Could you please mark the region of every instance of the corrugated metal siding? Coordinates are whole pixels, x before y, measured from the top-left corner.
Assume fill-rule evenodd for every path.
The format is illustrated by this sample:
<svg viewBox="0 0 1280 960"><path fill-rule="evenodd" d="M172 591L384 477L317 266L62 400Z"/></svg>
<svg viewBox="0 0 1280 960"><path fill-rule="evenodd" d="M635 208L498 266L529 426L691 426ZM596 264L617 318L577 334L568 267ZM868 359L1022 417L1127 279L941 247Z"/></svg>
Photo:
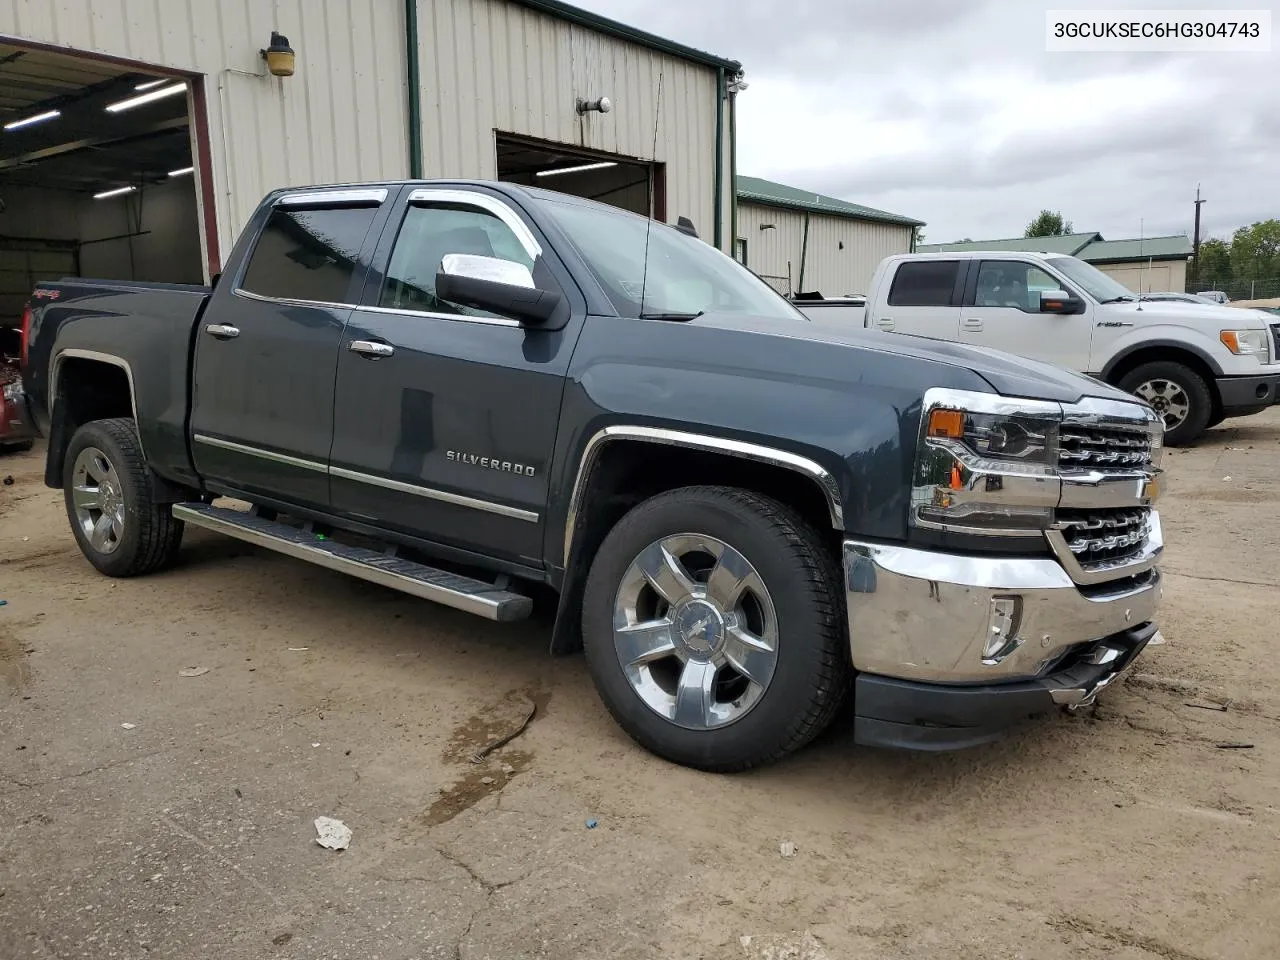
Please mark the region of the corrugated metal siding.
<svg viewBox="0 0 1280 960"><path fill-rule="evenodd" d="M713 236L716 99L716 71L500 0L438 0L420 5L424 175L497 177L495 131L666 163L668 220L688 215L706 240ZM576 100L608 96L614 107L609 114L576 115ZM724 218L727 248L728 200Z"/></svg>
<svg viewBox="0 0 1280 960"><path fill-rule="evenodd" d="M271 189L287 185L404 177L407 173L403 3L395 0L0 0L0 34L204 75L220 241L225 253L261 197ZM287 36L298 55L295 76L281 79L243 75L266 72L258 51L267 45L273 27Z"/></svg>
<svg viewBox="0 0 1280 960"><path fill-rule="evenodd" d="M1138 262L1107 264L1096 264L1097 268L1107 274L1129 289L1137 293L1172 291L1180 292L1186 290L1186 279L1187 265L1186 261L1158 261L1149 263L1144 261Z"/></svg>
<svg viewBox="0 0 1280 960"><path fill-rule="evenodd" d="M400 178L408 175L403 0L0 0L0 35L204 75L219 234L224 255L263 194L280 186ZM419 0L424 169L426 176L496 177L495 130L667 163L667 219L688 215L708 241L713 234L716 86L715 68L695 64L499 0ZM273 28L286 35L298 56L295 76L280 79L247 75L266 71L258 50L266 46ZM574 100L603 96L614 101L612 113L577 116ZM725 150L725 247L729 248L729 155Z"/></svg>
<svg viewBox="0 0 1280 960"><path fill-rule="evenodd" d="M817 290L828 296L865 293L875 269L885 256L910 251L911 227L859 220L810 214L808 243L804 267L803 290ZM737 234L748 242L748 267L762 276L787 277L789 262L792 290L799 293L801 257L804 246L804 214L782 208L743 202L739 205ZM761 230L766 224L773 224L773 229Z"/></svg>

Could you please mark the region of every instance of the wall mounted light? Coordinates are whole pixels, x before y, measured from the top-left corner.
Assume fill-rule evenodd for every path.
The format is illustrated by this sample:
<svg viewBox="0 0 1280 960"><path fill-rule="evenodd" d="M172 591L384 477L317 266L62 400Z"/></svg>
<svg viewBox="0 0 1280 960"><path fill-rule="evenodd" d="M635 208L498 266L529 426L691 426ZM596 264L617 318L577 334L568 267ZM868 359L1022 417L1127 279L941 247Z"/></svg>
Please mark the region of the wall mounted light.
<svg viewBox="0 0 1280 960"><path fill-rule="evenodd" d="M761 224L759 228L762 231L776 229L776 225L771 223L766 224Z"/></svg>
<svg viewBox="0 0 1280 960"><path fill-rule="evenodd" d="M609 98L605 97L601 97L597 99L588 101L580 98L576 100L576 110L579 115L584 115L589 112L599 112L603 114L609 113L612 108L612 104Z"/></svg>
<svg viewBox="0 0 1280 960"><path fill-rule="evenodd" d="M270 45L260 53L266 61L268 69L271 75L279 77L286 77L294 75L296 59L295 52L289 44L288 38L273 30L271 36Z"/></svg>

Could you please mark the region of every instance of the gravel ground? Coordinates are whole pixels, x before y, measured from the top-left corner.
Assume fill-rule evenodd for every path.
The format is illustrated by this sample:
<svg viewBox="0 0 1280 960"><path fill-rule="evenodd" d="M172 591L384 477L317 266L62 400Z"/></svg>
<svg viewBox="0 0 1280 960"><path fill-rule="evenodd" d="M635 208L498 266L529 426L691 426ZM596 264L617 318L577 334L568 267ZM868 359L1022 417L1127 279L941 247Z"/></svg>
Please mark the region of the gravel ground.
<svg viewBox="0 0 1280 960"><path fill-rule="evenodd" d="M40 453L0 456L0 545L0 749L0 958L504 958L966 958L1242 960L1280 956L1280 684L1274 604L1280 541L1280 409L1212 431L1198 448L1167 457L1165 645L1147 652L1125 684L1106 693L1092 716L1050 716L994 747L935 757L855 748L845 723L790 761L745 776L719 777L675 768L639 750L615 727L594 695L581 658L550 659L547 624L496 625L192 530L179 569L150 578L116 582L97 575L76 551L58 494L40 485ZM315 817L339 817L355 832L348 851L334 853L315 844ZM523 721L536 708L523 733L476 765L470 755Z"/></svg>

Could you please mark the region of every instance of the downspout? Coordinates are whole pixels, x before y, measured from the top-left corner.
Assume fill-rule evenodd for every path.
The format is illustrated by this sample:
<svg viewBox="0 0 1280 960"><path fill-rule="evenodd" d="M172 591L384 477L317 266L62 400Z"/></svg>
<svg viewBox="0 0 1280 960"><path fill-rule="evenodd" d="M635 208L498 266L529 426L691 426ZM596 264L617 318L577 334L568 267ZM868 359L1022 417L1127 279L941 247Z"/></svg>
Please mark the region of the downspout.
<svg viewBox="0 0 1280 960"><path fill-rule="evenodd" d="M800 258L799 272L799 276L796 293L804 292L804 279L807 254L807 247L809 236L810 215L807 211L804 216L802 246Z"/></svg>
<svg viewBox="0 0 1280 960"><path fill-rule="evenodd" d="M421 179L423 175L422 160L421 92L420 87L418 22L418 0L405 0L406 40L406 73L408 100L409 175L411 179Z"/></svg>
<svg viewBox="0 0 1280 960"><path fill-rule="evenodd" d="M724 172L723 167L725 91L726 80L724 67L717 67L717 94L715 134L716 138L715 151L714 196L715 207L714 218L714 245L723 251L723 200Z"/></svg>
<svg viewBox="0 0 1280 960"><path fill-rule="evenodd" d="M730 235L730 255L736 257L738 233L738 196L736 150L737 145L736 130L736 92L729 97L729 129L730 151Z"/></svg>

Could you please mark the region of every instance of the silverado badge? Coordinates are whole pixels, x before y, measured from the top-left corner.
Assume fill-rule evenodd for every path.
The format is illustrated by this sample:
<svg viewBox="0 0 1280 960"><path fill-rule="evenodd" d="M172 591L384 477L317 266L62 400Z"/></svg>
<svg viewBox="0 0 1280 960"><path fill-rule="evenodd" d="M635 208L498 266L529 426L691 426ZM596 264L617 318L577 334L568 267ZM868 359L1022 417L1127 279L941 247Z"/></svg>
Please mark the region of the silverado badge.
<svg viewBox="0 0 1280 960"><path fill-rule="evenodd" d="M471 465L486 469L514 474L531 478L535 476L535 467L527 465L448 449L446 456L447 461Z"/></svg>

